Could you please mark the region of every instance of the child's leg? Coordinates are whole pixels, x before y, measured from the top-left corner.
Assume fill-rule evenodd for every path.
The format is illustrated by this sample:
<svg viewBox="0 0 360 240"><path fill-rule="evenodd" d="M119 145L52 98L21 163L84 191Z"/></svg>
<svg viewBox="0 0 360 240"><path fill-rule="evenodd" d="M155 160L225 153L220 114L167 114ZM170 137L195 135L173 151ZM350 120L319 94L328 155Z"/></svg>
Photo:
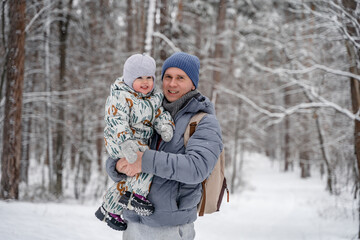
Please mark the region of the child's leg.
<svg viewBox="0 0 360 240"><path fill-rule="evenodd" d="M95 212L95 216L100 220L106 222L108 226L116 230L122 231L126 230L127 226L126 222L122 219L121 215L123 210L123 208L118 202L121 196L119 189L122 184L126 182L125 181L123 182L115 183L108 189L103 198L103 203L101 207ZM127 189L126 187L124 190Z"/></svg>
<svg viewBox="0 0 360 240"><path fill-rule="evenodd" d="M128 182L127 183L130 187L126 194L121 197L119 203L125 208L130 210L134 210L138 214L144 216L150 215L154 212L154 208L151 202L146 198L149 192L149 190L153 176L152 174L141 173L136 176L131 178L129 177L127 178Z"/></svg>
<svg viewBox="0 0 360 240"><path fill-rule="evenodd" d="M104 132L104 136L105 146L107 151L111 158L116 159L123 157L123 154L120 147L117 142L117 139L114 137L116 134L113 129L109 127L105 127Z"/></svg>
<svg viewBox="0 0 360 240"><path fill-rule="evenodd" d="M135 176L131 178L128 178L128 184L129 186L132 190L135 193L142 196L147 197L148 194L150 189L153 176L152 174L144 173L140 173Z"/></svg>
<svg viewBox="0 0 360 240"><path fill-rule="evenodd" d="M115 183L108 189L103 198L103 206L106 211L115 214L119 215L121 214L123 209L121 205L118 203L120 198L123 193L128 190L128 186L125 186L126 181L120 181L122 182Z"/></svg>
<svg viewBox="0 0 360 240"><path fill-rule="evenodd" d="M133 192L144 197L147 197L148 193L149 193L151 184L153 177L153 175L151 174L144 173L140 173L128 180L128 186L132 188ZM139 149L142 153L143 152L148 149L149 149L148 145L141 141L138 141Z"/></svg>

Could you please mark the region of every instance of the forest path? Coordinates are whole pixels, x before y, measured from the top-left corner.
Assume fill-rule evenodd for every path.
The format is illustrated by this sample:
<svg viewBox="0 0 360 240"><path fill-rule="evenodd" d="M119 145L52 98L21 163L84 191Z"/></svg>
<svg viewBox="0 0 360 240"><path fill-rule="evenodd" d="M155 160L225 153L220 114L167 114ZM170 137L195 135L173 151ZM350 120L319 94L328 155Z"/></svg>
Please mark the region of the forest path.
<svg viewBox="0 0 360 240"><path fill-rule="evenodd" d="M213 214L199 219L196 223L197 239L205 239L209 240L216 239L272 239L276 240L313 239L325 240L338 239L353 239L357 231L357 220L354 220L356 213L352 211L351 195L347 199L330 196L324 189L326 184L317 176L307 179L300 179L298 172L282 172L279 168L279 163L269 161L266 157L256 154L246 155L242 173L246 183L245 188L241 194L230 195L230 204L224 199L220 213Z"/></svg>

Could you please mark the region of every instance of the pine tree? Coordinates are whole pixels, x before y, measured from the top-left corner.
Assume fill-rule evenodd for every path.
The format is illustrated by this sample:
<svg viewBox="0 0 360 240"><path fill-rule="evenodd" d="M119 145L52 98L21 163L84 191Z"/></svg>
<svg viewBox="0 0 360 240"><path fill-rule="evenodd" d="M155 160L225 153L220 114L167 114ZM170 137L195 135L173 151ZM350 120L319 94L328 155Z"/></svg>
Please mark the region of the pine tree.
<svg viewBox="0 0 360 240"><path fill-rule="evenodd" d="M18 1L9 1L9 10L10 28L8 38L8 50L7 73L5 109L5 114L3 136L3 146L1 172L2 170L1 181L1 187L0 194L3 199L18 199L19 195L20 168L21 150L21 121L22 101L24 74L25 50L25 18L26 0L20 0Z"/></svg>

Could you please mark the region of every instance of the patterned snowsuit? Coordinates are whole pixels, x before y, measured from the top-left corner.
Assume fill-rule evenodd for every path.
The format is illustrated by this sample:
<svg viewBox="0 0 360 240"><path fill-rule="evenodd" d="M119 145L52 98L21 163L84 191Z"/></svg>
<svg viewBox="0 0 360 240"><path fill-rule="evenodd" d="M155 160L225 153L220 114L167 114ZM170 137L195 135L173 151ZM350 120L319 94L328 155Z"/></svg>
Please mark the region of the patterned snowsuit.
<svg viewBox="0 0 360 240"><path fill-rule="evenodd" d="M148 141L154 133L154 128L160 135L162 126L166 124L170 125L174 128L174 123L169 113L162 109L163 93L153 91L146 96L135 91L124 83L122 78L118 78L111 87L110 94L106 101L105 108L105 120L106 126L104 130L104 137L106 149L112 159L118 159L123 157L121 146L122 143L128 140L136 140L140 151L145 151L148 147ZM120 196L126 191L132 191L138 194L146 197L149 192L153 174L141 173L134 177L128 177L123 181L113 184L107 191L104 197L103 207L109 212L120 215L122 210L118 203Z"/></svg>

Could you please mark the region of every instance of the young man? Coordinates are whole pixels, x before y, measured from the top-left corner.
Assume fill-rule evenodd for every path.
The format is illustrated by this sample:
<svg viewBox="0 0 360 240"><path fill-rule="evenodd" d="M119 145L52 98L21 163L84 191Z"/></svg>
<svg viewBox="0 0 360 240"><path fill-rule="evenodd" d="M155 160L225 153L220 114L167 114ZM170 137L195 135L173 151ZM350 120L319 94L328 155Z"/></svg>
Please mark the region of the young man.
<svg viewBox="0 0 360 240"><path fill-rule="evenodd" d="M200 201L202 189L201 182L208 177L214 167L223 147L220 126L215 116L215 110L209 99L196 90L199 82L199 73L200 63L198 57L182 52L178 52L169 57L164 63L162 70L163 91L165 98L163 102L164 109L168 111L174 119L176 127L172 141L164 142L159 135L155 134L151 140L150 149L143 152L137 152L138 157L135 163L130 164L123 158L119 160L107 159L107 170L109 175L113 180L118 181L126 175L133 176L140 172L154 174L152 185L148 198L153 203L155 210L151 216L140 216L124 210L124 215L128 222L128 228L123 234L123 240L136 239L194 239L195 235L194 222L197 217L197 205ZM183 136L191 117L199 112L206 112L207 114L199 123L195 132L189 140L185 148Z"/></svg>

